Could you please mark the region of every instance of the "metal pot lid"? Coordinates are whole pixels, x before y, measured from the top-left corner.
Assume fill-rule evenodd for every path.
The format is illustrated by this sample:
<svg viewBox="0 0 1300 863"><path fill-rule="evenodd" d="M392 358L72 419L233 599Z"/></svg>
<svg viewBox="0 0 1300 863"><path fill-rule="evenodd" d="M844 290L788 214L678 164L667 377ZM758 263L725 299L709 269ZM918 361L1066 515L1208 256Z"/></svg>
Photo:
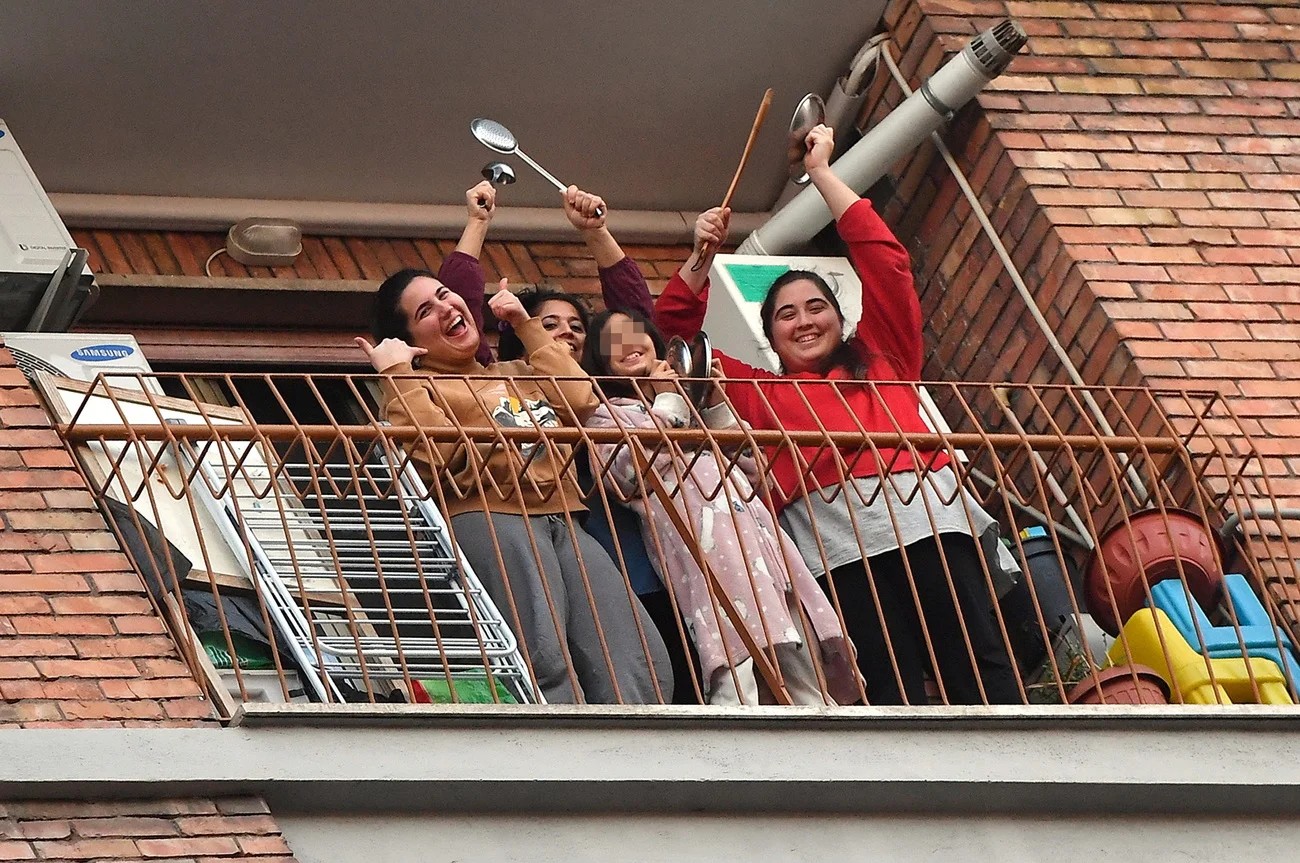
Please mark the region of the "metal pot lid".
<svg viewBox="0 0 1300 863"><path fill-rule="evenodd" d="M685 340L678 336L673 336L669 341L666 347L666 354L665 358L671 368L676 372L679 377L689 377L692 373L692 350Z"/></svg>
<svg viewBox="0 0 1300 863"><path fill-rule="evenodd" d="M808 93L798 104L791 119L789 129L788 149L789 177L801 186L809 181L803 162L807 152L805 140L811 129L825 121L826 115L825 103L821 97L814 93Z"/></svg>
<svg viewBox="0 0 1300 863"><path fill-rule="evenodd" d="M697 408L701 407L711 387L711 376L712 354L711 343L706 333L701 331L694 336L689 346L690 354L690 381L684 384L689 399Z"/></svg>

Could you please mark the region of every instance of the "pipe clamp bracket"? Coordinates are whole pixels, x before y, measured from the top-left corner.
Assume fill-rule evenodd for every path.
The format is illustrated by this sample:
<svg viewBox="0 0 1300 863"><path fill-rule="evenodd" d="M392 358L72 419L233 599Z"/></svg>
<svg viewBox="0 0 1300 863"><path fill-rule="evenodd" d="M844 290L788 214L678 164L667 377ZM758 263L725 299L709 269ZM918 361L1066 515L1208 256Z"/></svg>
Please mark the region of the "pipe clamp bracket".
<svg viewBox="0 0 1300 863"><path fill-rule="evenodd" d="M932 107L934 111L945 119L945 121L950 121L954 115L954 110L939 98L931 86L929 79L923 83L919 89L927 103Z"/></svg>

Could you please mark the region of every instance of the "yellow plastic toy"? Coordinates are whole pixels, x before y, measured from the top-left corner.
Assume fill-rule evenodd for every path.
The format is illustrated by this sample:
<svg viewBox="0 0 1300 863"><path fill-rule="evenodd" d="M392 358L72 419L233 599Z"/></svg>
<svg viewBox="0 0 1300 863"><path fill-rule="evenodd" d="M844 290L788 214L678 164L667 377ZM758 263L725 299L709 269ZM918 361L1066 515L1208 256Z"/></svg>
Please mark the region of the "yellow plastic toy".
<svg viewBox="0 0 1300 863"><path fill-rule="evenodd" d="M1256 701L1252 677L1259 693L1259 704L1292 704L1282 670L1272 660L1260 658L1224 658L1208 659L1191 647L1165 612L1159 609L1143 608L1135 613L1124 626L1121 635L1107 652L1108 666L1133 662L1151 667L1169 684L1173 699L1188 704L1213 704L1252 703Z"/></svg>

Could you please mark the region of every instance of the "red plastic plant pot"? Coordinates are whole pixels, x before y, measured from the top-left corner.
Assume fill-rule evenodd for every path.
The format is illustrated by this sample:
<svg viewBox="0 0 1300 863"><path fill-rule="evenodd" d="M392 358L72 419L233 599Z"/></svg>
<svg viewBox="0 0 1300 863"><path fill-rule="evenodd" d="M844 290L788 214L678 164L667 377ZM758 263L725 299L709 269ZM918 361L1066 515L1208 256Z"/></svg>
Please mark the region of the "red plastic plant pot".
<svg viewBox="0 0 1300 863"><path fill-rule="evenodd" d="M1148 585L1179 576L1179 562L1191 593L1204 610L1214 608L1223 580L1214 536L1197 516L1185 510L1169 508L1139 512L1111 527L1103 534L1089 561L1084 586L1088 609L1099 626L1112 636L1117 635L1123 623L1147 603Z"/></svg>
<svg viewBox="0 0 1300 863"><path fill-rule="evenodd" d="M1072 704L1168 704L1170 691L1165 681L1151 667L1135 664L1127 664L1099 670L1094 677L1091 673L1069 691L1067 700Z"/></svg>

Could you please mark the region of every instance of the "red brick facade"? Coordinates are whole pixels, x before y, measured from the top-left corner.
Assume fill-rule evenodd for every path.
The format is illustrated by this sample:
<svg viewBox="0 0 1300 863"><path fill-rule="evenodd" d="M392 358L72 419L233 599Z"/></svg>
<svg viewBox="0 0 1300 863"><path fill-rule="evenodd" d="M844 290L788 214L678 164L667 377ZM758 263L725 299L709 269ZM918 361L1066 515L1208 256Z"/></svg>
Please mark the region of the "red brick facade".
<svg viewBox="0 0 1300 863"><path fill-rule="evenodd" d="M1266 3L1003 2L999 0L895 0L885 13L903 73L915 86L980 30L1010 14L1031 36L1023 54L960 115L947 140L1051 326L1088 383L1214 390L1222 394L1265 459L1269 482L1282 507L1300 504L1300 86L1300 8ZM932 348L925 376L935 379L1065 382L1062 367L1038 331L946 167L928 143L894 171L900 187L886 214L912 250ZM866 109L877 119L899 102L899 88L882 73ZM1293 582L1278 591L1293 602L1300 596Z"/></svg>
<svg viewBox="0 0 1300 863"><path fill-rule="evenodd" d="M162 859L259 861L285 863L294 858L264 802L255 798L224 798L213 800L165 800L94 803L71 801L46 801L9 804L0 808L0 860L74 860L107 859L118 861L141 861Z"/></svg>
<svg viewBox="0 0 1300 863"><path fill-rule="evenodd" d="M72 231L76 242L89 251L92 270L116 279L82 322L81 329L97 332L130 331L156 367L194 368L196 363L224 367L254 364L284 367L285 363L334 368L365 367L364 359L352 339L366 331L372 283L406 267L437 270L456 242L444 240L304 236L302 253L291 268L244 267L223 254L213 261L211 289L205 299L195 303L193 288L167 287L168 277L202 281L204 260L225 242L225 234L134 231ZM505 276L515 285L545 283L587 298L599 308L600 287L595 262L576 235L572 243L538 243L488 242L480 256L490 285ZM624 249L640 266L653 293L658 293L690 251L689 247L630 245ZM121 277L144 275L150 287L122 288ZM312 291L310 280L331 280L331 291ZM232 308L243 310L242 320L232 321L228 314Z"/></svg>
<svg viewBox="0 0 1300 863"><path fill-rule="evenodd" d="M379 280L406 267L436 270L457 245L451 240L401 239L308 236L303 238L303 252L291 267L245 267L224 254L213 260L210 269L213 278ZM97 273L203 277L206 258L226 243L224 233L73 230L73 239L90 253L89 266ZM600 291L595 262L575 234L574 243L539 243L487 242L481 258L487 277L494 282L505 276L514 284L552 283L568 292L598 296ZM639 265L656 295L690 252L690 247L629 245L624 248Z"/></svg>
<svg viewBox="0 0 1300 863"><path fill-rule="evenodd" d="M210 710L127 559L98 510L85 483L30 386L8 352L0 349L0 598L0 725L42 726L159 723L187 725L209 718Z"/></svg>
<svg viewBox="0 0 1300 863"><path fill-rule="evenodd" d="M118 542L99 512L84 481L11 354L0 347L0 697L0 726L49 727L196 725L213 715ZM291 853L263 800L243 799L138 800L133 802L39 801L0 803L0 860L170 859L293 860Z"/></svg>
<svg viewBox="0 0 1300 863"><path fill-rule="evenodd" d="M981 28L1002 15L1014 15L1032 36L1022 56L978 98L982 111L967 113L952 136L962 164L1054 327L1093 381L1118 382L1130 367L1146 381L1212 388L1237 397L1252 416L1294 419L1299 392L1300 324L1300 183L1300 17L1296 9L1262 4L1003 2L977 0L898 0L886 12L906 75L918 82ZM967 347L961 331L986 332L1000 320L1009 287L957 188L928 146L901 171L900 195L889 210L898 223L918 225L912 243L930 308L936 311L933 373L979 379L1028 378L1043 353L1023 314L1009 337ZM1261 423L1254 430L1282 438L1300 435L1300 421ZM897 102L897 88L878 81L875 114L882 115ZM1049 358L1040 374L1055 374Z"/></svg>

